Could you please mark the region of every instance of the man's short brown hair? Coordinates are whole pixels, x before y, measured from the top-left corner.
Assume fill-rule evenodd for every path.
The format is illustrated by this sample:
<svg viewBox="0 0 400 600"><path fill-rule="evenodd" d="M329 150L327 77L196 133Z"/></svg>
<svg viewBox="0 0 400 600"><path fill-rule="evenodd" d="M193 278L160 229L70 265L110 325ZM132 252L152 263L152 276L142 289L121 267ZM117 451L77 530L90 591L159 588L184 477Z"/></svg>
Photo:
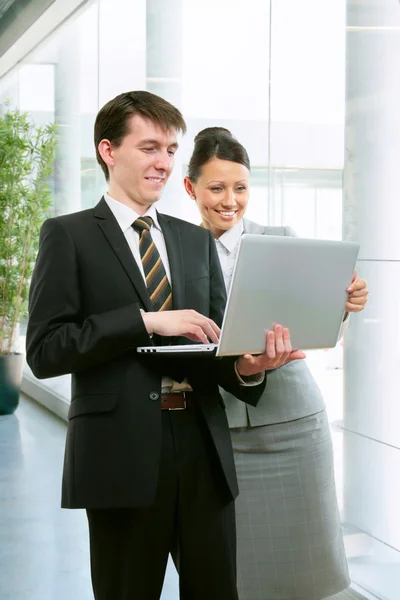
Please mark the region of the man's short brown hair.
<svg viewBox="0 0 400 600"><path fill-rule="evenodd" d="M161 97L146 91L131 91L119 95L104 105L97 115L94 128L94 141L96 152L96 157L105 175L107 182L109 178L108 166L101 157L98 148L100 141L107 138L114 147L120 146L129 131L129 121L133 115L138 114L158 125L163 129L180 131L183 135L186 131L186 124L179 110Z"/></svg>

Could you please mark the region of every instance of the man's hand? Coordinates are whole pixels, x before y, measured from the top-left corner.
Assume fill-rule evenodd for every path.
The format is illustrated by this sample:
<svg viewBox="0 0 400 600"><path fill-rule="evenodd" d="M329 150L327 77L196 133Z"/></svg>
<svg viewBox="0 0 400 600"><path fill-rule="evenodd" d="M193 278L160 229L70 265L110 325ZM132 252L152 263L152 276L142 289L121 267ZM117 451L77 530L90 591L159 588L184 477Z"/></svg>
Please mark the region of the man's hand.
<svg viewBox="0 0 400 600"><path fill-rule="evenodd" d="M367 288L367 282L363 279L357 278L356 271L354 273L351 285L347 289L348 297L345 310L348 312L359 312L363 310L365 306L369 292Z"/></svg>
<svg viewBox="0 0 400 600"><path fill-rule="evenodd" d="M244 355L238 359L236 366L238 374L245 377L257 374L264 371L274 369L294 360L303 359L307 356L301 351L292 349L289 330L277 324L273 329L267 332L266 341L266 349L264 354L255 356L248 354Z"/></svg>
<svg viewBox="0 0 400 600"><path fill-rule="evenodd" d="M183 336L189 338L192 342L209 343L209 339L216 344L219 342L220 330L218 326L210 319L193 310L171 310L173 311L149 312L142 312L143 321L149 335L154 334L171 337L174 336Z"/></svg>

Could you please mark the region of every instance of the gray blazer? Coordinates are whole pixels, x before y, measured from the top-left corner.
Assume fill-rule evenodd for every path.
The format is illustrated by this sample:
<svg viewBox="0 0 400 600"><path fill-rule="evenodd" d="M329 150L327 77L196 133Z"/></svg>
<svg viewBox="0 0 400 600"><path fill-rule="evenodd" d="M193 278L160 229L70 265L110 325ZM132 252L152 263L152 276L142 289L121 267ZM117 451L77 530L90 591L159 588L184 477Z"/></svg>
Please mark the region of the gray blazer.
<svg viewBox="0 0 400 600"><path fill-rule="evenodd" d="M258 403L257 407L247 405L224 390L220 390L227 409L228 422L231 428L250 426L259 426L295 420L324 410L325 406L319 387L310 372L306 363L302 360L292 362L268 373L268 379L265 391ZM289 227L269 227L261 226L250 221L244 220L244 233L267 235L273 235L296 236L295 232Z"/></svg>

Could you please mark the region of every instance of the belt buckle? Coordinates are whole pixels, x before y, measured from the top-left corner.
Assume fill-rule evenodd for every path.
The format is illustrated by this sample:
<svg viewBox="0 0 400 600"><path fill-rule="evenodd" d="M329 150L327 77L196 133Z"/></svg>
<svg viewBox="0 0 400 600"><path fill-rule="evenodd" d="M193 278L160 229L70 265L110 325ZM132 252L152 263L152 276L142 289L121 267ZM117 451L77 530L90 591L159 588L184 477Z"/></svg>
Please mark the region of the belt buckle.
<svg viewBox="0 0 400 600"><path fill-rule="evenodd" d="M183 392L178 392L183 394L184 400L184 406L182 407L174 408L170 408L167 410L174 411L178 411L185 410L187 406L186 399L186 394L183 390Z"/></svg>

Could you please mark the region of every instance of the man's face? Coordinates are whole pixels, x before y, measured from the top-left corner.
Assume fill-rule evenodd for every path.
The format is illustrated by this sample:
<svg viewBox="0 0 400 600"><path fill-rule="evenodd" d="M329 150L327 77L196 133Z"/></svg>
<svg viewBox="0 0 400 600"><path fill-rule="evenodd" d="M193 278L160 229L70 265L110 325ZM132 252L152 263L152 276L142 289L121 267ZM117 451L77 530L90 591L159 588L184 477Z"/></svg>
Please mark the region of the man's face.
<svg viewBox="0 0 400 600"><path fill-rule="evenodd" d="M173 130L166 130L149 120L135 114L129 121L129 132L119 147L112 147L110 151L112 162L109 166L110 182L110 195L114 189L118 194L122 194L140 207L147 207L160 199L164 187L172 171L174 163L174 155L177 149L177 132Z"/></svg>

